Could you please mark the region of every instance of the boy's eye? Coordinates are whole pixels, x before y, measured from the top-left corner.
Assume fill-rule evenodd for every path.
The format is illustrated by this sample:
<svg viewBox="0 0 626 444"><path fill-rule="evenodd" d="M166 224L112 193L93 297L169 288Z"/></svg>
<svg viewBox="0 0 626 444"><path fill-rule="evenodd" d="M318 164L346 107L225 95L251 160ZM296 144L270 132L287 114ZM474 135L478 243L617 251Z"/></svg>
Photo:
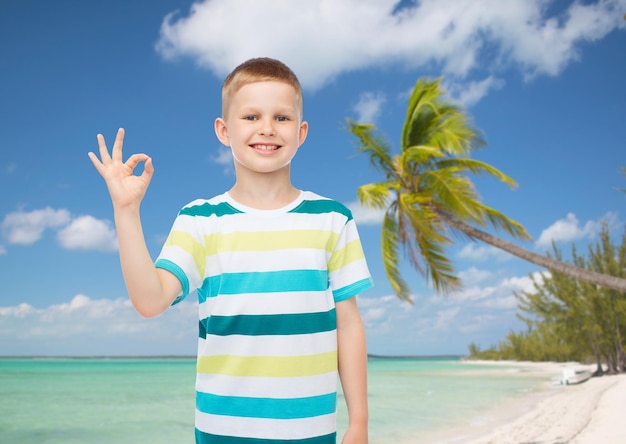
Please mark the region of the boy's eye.
<svg viewBox="0 0 626 444"><path fill-rule="evenodd" d="M280 122L284 122L289 120L289 118L285 116L278 116L277 115L276 120Z"/></svg>
<svg viewBox="0 0 626 444"><path fill-rule="evenodd" d="M257 120L256 116L252 115L247 115L249 116L244 116L244 120L247 120L252 121Z"/></svg>

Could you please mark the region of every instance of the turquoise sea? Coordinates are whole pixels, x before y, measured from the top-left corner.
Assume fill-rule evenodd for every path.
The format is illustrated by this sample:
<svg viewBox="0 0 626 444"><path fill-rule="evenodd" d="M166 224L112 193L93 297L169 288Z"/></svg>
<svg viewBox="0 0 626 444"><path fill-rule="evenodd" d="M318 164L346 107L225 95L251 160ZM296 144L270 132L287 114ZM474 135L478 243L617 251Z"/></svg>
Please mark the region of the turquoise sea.
<svg viewBox="0 0 626 444"><path fill-rule="evenodd" d="M193 431L195 360L191 358L92 358L3 358L0 364L0 444L106 444L147 443L154 444L193 443ZM491 421L495 408L516 397L543 390L549 382L544 378L517 368L466 363L455 357L423 358L371 358L369 362L370 442L374 444L413 442L462 442L455 432L474 425ZM340 394L338 421L340 436L348 419ZM437 432L448 432L449 437L433 439Z"/></svg>

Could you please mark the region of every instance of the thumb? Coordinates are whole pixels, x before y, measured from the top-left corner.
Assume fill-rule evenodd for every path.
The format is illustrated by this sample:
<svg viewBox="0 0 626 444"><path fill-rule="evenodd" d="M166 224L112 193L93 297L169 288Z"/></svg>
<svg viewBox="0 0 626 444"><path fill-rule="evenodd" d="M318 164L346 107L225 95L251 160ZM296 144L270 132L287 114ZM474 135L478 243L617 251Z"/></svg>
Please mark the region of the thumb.
<svg viewBox="0 0 626 444"><path fill-rule="evenodd" d="M149 157L145 160L144 167L143 171L141 175L141 176L148 181L150 181L154 173L154 168L151 157Z"/></svg>

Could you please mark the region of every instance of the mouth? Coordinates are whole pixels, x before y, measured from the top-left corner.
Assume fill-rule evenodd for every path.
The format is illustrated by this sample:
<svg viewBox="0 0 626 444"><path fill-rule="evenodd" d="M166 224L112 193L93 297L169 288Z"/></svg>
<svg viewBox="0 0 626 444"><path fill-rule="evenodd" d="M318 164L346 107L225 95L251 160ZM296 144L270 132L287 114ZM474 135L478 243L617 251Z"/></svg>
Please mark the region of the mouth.
<svg viewBox="0 0 626 444"><path fill-rule="evenodd" d="M279 149L280 147L279 145L269 144L255 144L251 145L251 147L256 150L261 151L274 151Z"/></svg>

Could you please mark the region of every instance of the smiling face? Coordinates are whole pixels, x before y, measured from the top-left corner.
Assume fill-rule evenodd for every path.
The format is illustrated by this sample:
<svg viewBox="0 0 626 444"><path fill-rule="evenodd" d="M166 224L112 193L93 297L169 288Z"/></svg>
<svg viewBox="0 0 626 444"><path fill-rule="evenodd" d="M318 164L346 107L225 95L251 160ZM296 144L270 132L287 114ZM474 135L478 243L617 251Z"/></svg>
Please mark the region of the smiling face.
<svg viewBox="0 0 626 444"><path fill-rule="evenodd" d="M249 173L274 173L288 168L299 147L305 140L309 125L302 121L300 97L292 86L286 83L277 81L261 81L244 85L232 95L226 114L215 121L215 129L218 139L225 145L231 147L237 175Z"/></svg>

